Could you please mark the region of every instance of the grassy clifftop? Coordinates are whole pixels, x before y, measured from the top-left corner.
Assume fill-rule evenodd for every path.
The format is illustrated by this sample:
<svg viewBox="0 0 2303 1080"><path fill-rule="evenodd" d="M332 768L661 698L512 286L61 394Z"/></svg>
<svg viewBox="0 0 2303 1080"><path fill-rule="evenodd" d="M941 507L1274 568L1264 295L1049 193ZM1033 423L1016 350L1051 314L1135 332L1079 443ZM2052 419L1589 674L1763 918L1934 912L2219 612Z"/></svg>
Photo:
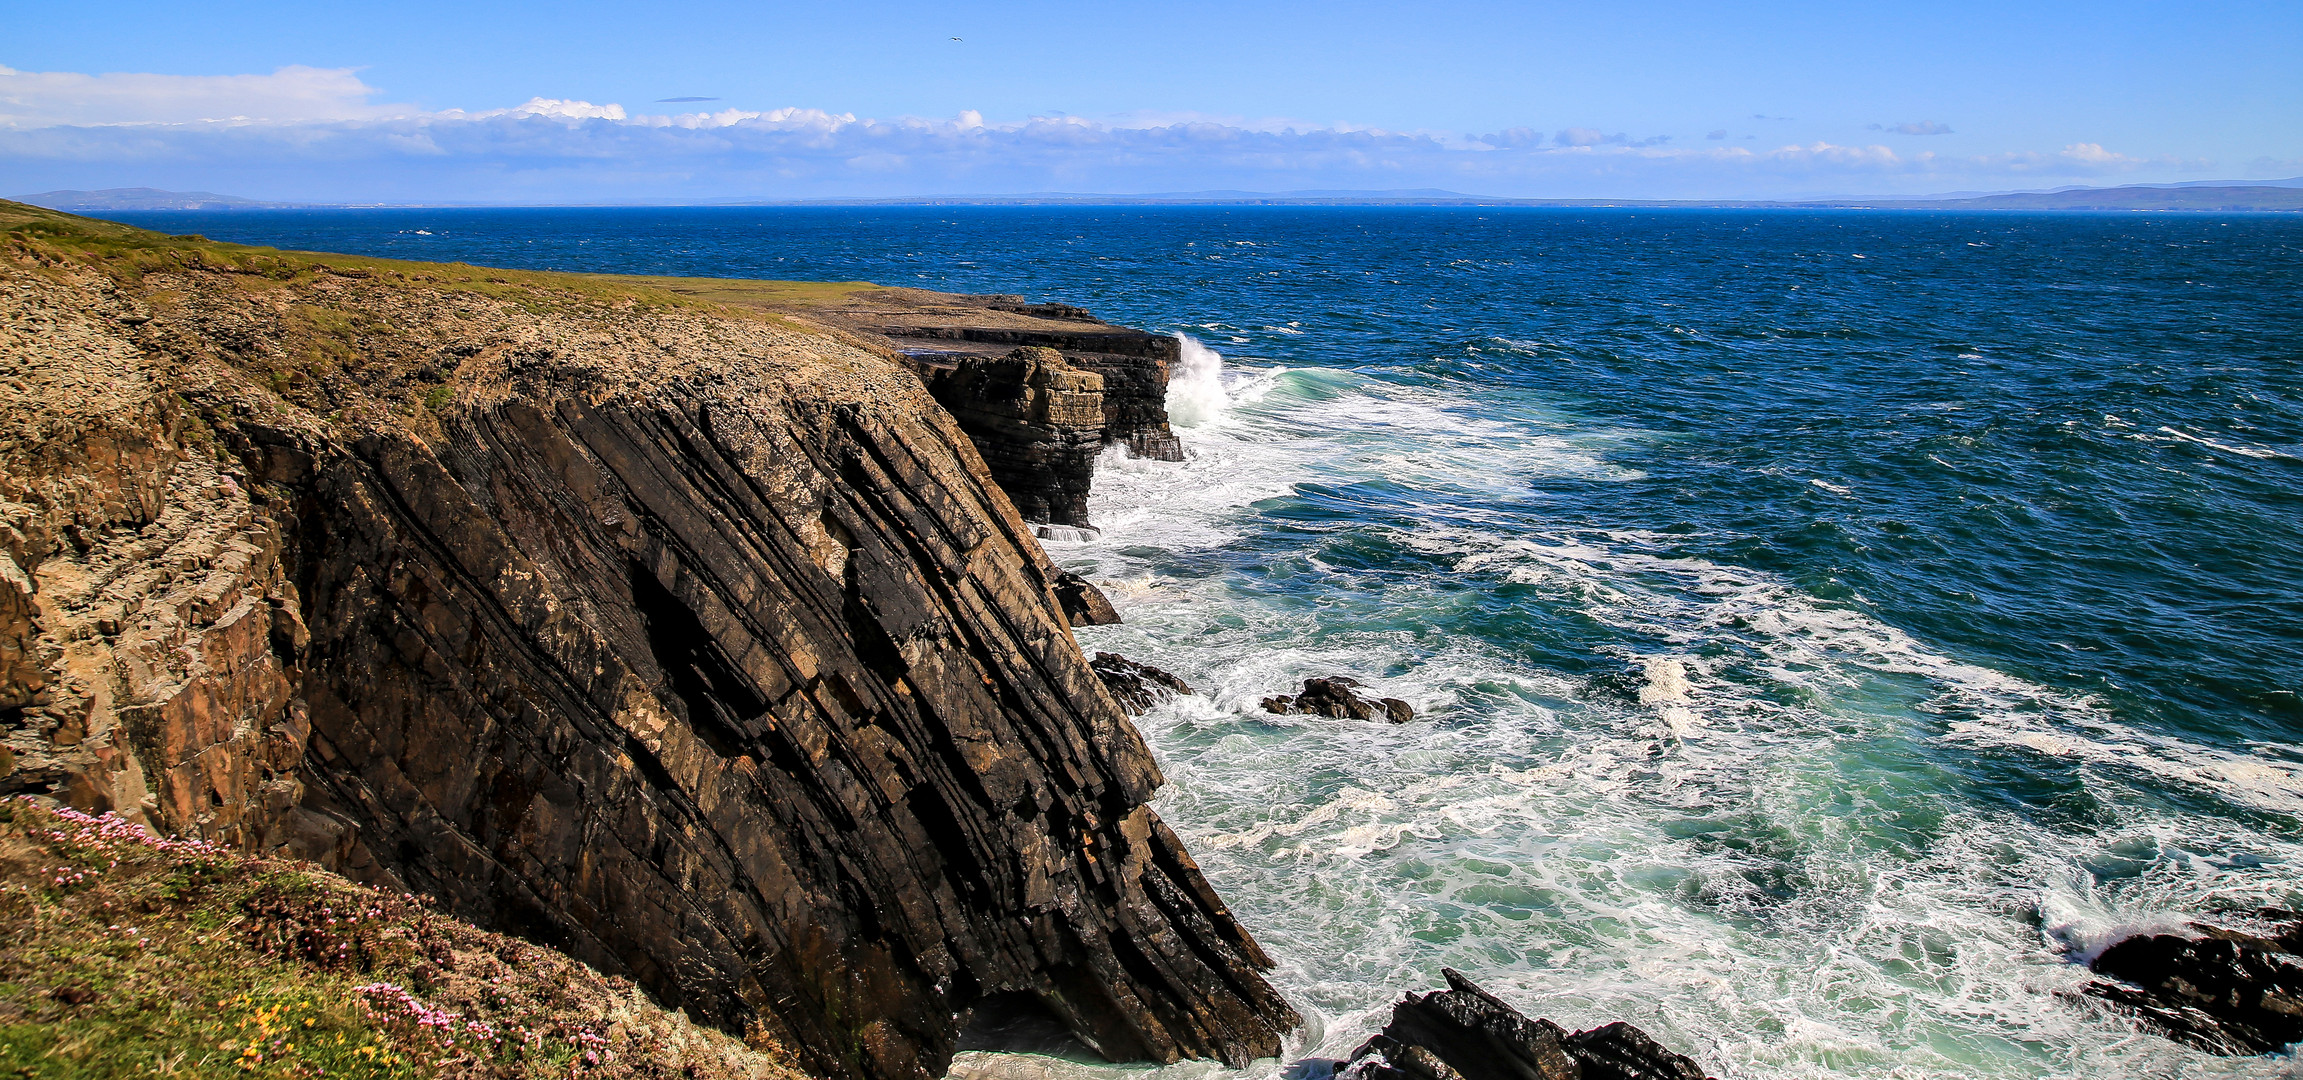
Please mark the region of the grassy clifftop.
<svg viewBox="0 0 2303 1080"><path fill-rule="evenodd" d="M0 986L0 1075L53 1078L268 1076L275 1077L656 1077L799 1080L776 1046L751 1046L655 1007L626 980L607 977L547 949L461 924L412 897L359 886L302 862L245 858L197 841L166 840L120 820L12 800L0 804Z"/></svg>

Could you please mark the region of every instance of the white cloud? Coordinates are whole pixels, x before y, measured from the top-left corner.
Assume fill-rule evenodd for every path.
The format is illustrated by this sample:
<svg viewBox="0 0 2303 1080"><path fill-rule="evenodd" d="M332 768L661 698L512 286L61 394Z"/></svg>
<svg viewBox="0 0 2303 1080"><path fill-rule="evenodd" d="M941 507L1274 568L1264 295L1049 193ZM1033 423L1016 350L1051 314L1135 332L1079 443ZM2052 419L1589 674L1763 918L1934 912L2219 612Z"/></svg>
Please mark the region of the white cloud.
<svg viewBox="0 0 2303 1080"><path fill-rule="evenodd" d="M363 83L354 69L326 69L288 65L269 74L202 76L124 73L90 75L64 72L26 72L0 67L0 129L139 124L236 123L300 123L383 118L413 112L410 108L370 104L379 91Z"/></svg>
<svg viewBox="0 0 2303 1080"><path fill-rule="evenodd" d="M471 114L476 120L502 116L521 117L536 117L565 120L580 120L599 119L620 121L626 119L625 109L619 104L595 105L587 101L554 99L536 97L516 107Z"/></svg>
<svg viewBox="0 0 2303 1080"><path fill-rule="evenodd" d="M538 97L511 108L433 112L370 103L378 94L349 70L285 68L270 75L201 76L28 74L0 69L0 191L151 185L313 201L564 201L1070 191L1436 187L1495 195L1720 198L1912 193L2201 165L2128 156L2088 142L2053 151L1958 157L1816 141L1766 149L1723 141L1724 130L1688 145L1577 126L1546 135L1530 126L1475 136L1189 114L1135 114L1103 122L1061 114L995 122L970 109L948 119L879 119L807 108L630 114L621 104Z"/></svg>

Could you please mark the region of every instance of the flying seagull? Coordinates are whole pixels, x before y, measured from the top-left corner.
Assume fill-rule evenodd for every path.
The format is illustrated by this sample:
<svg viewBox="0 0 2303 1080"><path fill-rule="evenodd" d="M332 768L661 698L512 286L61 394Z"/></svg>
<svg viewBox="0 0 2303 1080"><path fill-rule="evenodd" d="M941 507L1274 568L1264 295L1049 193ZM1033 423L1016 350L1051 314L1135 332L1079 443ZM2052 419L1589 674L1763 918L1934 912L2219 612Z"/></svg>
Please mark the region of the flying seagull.
<svg viewBox="0 0 2303 1080"><path fill-rule="evenodd" d="M963 39L955 36L949 39L956 42L962 41Z"/></svg>

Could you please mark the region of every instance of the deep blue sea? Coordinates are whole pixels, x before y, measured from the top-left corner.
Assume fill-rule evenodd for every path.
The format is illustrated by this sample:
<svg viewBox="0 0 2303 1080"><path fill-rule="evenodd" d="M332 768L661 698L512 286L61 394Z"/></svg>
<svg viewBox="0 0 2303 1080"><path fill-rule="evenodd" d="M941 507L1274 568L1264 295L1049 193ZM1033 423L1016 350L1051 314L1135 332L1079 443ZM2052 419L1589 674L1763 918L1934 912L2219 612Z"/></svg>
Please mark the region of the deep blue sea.
<svg viewBox="0 0 2303 1080"><path fill-rule="evenodd" d="M1054 557L1102 582L1128 622L1079 632L1083 644L1160 665L1199 688L1141 721L1171 780L1159 804L1279 966L1275 978L1311 1021L1292 1058L1348 1053L1404 990L1433 988L1444 964L1571 1028L1627 1018L1726 1077L2265 1076L2298 1070L2296 1059L2215 1059L2148 1036L2058 995L2088 979L2075 959L2119 934L2223 909L2303 901L2303 216L1238 207L334 211L127 215L152 228L289 247L572 271L853 280L1065 300L1117 321L1189 336L1193 362L1170 395L1190 457L1180 465L1107 458L1092 501L1100 537L1049 544ZM1403 727L1260 714L1258 698L1341 673L1413 703L1420 719ZM1144 1071L1035 1058L968 1058L963 1067L1015 1076L1106 1077ZM1188 1064L1161 1077L1223 1074Z"/></svg>

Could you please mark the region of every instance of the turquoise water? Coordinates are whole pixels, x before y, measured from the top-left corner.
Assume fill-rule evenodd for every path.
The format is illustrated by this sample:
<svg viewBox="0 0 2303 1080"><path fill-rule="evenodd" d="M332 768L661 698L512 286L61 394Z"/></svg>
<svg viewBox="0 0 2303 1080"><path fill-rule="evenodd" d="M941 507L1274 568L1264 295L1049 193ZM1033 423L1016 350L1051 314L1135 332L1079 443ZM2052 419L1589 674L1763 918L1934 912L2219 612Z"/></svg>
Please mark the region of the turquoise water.
<svg viewBox="0 0 2303 1080"><path fill-rule="evenodd" d="M1348 1052L1403 990L1433 987L1444 964L1570 1027L1628 1018L1727 1077L2256 1076L2295 1071L2294 1058L2214 1060L2057 997L2088 977L2072 958L2118 934L2226 907L2303 904L2303 313L2303 219L2270 217L1738 212L1070 208L1053 210L394 211L152 216L157 228L293 246L564 269L845 279L1032 294L1189 338L1194 369L1171 393L1190 460L1174 464L1107 458L1090 506L1101 536L1049 550L1102 583L1128 623L1080 631L1082 643L1171 669L1200 689L1141 720L1172 781L1158 804L1280 966L1275 978L1311 1020L1292 1058ZM1418 709L1405 727L1260 714L1255 700L1323 674L1348 674ZM1015 1075L1109 1076L1130 1070L1013 1056L968 1065Z"/></svg>

